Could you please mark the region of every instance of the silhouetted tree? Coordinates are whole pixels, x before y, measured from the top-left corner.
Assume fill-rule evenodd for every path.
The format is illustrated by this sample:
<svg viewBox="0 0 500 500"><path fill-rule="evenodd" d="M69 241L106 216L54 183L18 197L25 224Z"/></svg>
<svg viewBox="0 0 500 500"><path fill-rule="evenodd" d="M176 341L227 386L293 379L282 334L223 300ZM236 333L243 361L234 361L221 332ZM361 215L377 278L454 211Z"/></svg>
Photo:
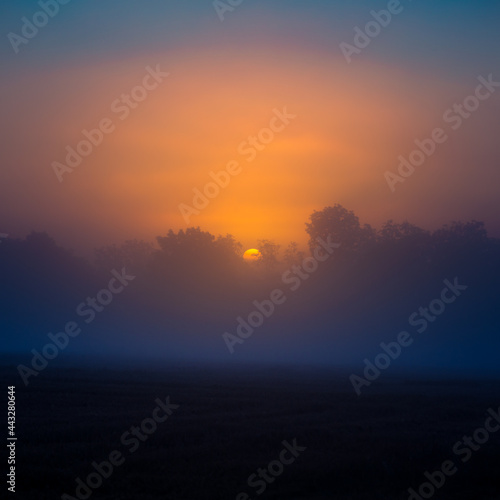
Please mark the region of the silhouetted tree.
<svg viewBox="0 0 500 500"><path fill-rule="evenodd" d="M312 252L318 245L317 238L320 237L326 240L329 237L335 242L341 245L337 254L344 254L356 252L361 250L369 243L375 241L375 232L368 223L361 227L358 218L353 211L348 210L339 204L336 204L332 207L327 207L320 211L314 211L310 218L310 222L306 224L306 231L309 235L309 246Z"/></svg>
<svg viewBox="0 0 500 500"><path fill-rule="evenodd" d="M305 257L305 253L299 250L297 243L292 241L285 250L284 255L284 261L287 266L295 265L300 265Z"/></svg>
<svg viewBox="0 0 500 500"><path fill-rule="evenodd" d="M47 334L45 330L63 318L68 317L73 313L75 306L95 283L95 276L92 268L84 259L74 256L72 252L61 247L45 232L32 232L23 239L5 238L0 246L0 311L5 331L18 334L20 339L31 336L39 336Z"/></svg>
<svg viewBox="0 0 500 500"><path fill-rule="evenodd" d="M280 245L275 243L270 240L264 239L262 240L258 240L258 244L261 255L260 259L255 263L261 268L268 272L276 268L278 262L278 258L280 247Z"/></svg>
<svg viewBox="0 0 500 500"><path fill-rule="evenodd" d="M108 272L114 268L118 269L124 267L130 271L141 272L145 270L148 265L155 250L152 243L134 239L125 241L121 246L115 244L99 248L95 250L95 262L98 269Z"/></svg>

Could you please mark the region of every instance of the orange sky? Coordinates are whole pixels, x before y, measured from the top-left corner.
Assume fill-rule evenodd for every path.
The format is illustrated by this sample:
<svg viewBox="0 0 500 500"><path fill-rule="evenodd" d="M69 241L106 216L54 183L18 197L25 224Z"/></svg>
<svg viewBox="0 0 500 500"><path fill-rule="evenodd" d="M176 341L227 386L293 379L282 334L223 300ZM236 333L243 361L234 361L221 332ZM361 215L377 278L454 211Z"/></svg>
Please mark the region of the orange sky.
<svg viewBox="0 0 500 500"><path fill-rule="evenodd" d="M474 89L474 79L466 86L372 62L347 66L343 59L292 47L271 50L254 46L254 51L239 55L236 49L186 49L107 63L66 66L50 70L34 69L11 80L7 90L13 98L6 105L11 120L2 129L6 142L6 167L0 174L2 182L11 186L0 202L9 217L0 231L20 236L32 229L46 230L65 245L86 248L137 237L149 240L169 230L187 227L178 204L191 204L194 190L210 182L209 172L222 170L230 160L238 161L244 169L189 223L214 233L231 233L247 247L255 247L257 239L267 238L285 244L292 239L305 244L304 224L312 211L338 202L355 211L362 221L378 225L390 217L432 227L456 219L487 218L499 176L490 153L495 148L493 133L499 100L491 102L465 125L393 195L382 176L387 169L395 170L398 155L411 152L414 139L428 135L433 128L442 125L442 111ZM64 161L66 145L77 146L83 128L92 128L108 116L117 127L91 155L59 184L50 164ZM142 81L147 64L171 73L123 122L110 108L111 102ZM240 143L269 125L275 108L284 109L298 116L250 163L237 151ZM470 181L475 181L474 194L467 197ZM30 206L18 202L20 197L30 201ZM480 159L476 172L470 167ZM32 109L28 128L25 121Z"/></svg>

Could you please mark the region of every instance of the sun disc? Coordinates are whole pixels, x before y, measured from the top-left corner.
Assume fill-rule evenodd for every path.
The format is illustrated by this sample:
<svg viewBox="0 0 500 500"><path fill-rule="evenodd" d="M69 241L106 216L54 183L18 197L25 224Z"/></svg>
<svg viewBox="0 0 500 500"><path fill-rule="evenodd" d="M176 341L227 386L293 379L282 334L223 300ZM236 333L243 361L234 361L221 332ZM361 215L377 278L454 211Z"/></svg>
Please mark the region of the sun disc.
<svg viewBox="0 0 500 500"><path fill-rule="evenodd" d="M259 250L255 249L249 249L244 252L243 257L246 261L256 261L260 259L262 255Z"/></svg>

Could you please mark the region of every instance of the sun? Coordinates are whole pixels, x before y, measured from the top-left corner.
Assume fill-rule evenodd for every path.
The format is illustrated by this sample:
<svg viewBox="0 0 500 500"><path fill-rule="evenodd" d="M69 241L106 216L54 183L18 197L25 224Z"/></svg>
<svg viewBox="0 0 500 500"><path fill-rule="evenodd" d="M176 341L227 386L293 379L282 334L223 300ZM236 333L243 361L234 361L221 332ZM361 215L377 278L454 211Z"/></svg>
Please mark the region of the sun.
<svg viewBox="0 0 500 500"><path fill-rule="evenodd" d="M249 249L244 252L243 257L246 261L256 261L260 259L262 255L259 250L255 249Z"/></svg>

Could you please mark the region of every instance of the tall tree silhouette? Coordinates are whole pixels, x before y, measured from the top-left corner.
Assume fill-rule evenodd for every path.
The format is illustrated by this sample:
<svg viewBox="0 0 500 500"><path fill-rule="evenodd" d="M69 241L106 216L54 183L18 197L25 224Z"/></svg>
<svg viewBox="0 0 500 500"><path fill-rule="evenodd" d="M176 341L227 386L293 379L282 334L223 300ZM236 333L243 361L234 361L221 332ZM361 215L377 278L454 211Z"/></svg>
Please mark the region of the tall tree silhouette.
<svg viewBox="0 0 500 500"><path fill-rule="evenodd" d="M309 236L309 247L312 250L318 246L317 237L325 239L329 237L335 242L341 244L337 254L346 254L360 251L369 243L373 242L375 238L375 232L368 223L361 227L358 218L353 211L348 210L338 203L331 207L327 207L319 211L315 211L311 214L309 223L306 223L306 231Z"/></svg>

